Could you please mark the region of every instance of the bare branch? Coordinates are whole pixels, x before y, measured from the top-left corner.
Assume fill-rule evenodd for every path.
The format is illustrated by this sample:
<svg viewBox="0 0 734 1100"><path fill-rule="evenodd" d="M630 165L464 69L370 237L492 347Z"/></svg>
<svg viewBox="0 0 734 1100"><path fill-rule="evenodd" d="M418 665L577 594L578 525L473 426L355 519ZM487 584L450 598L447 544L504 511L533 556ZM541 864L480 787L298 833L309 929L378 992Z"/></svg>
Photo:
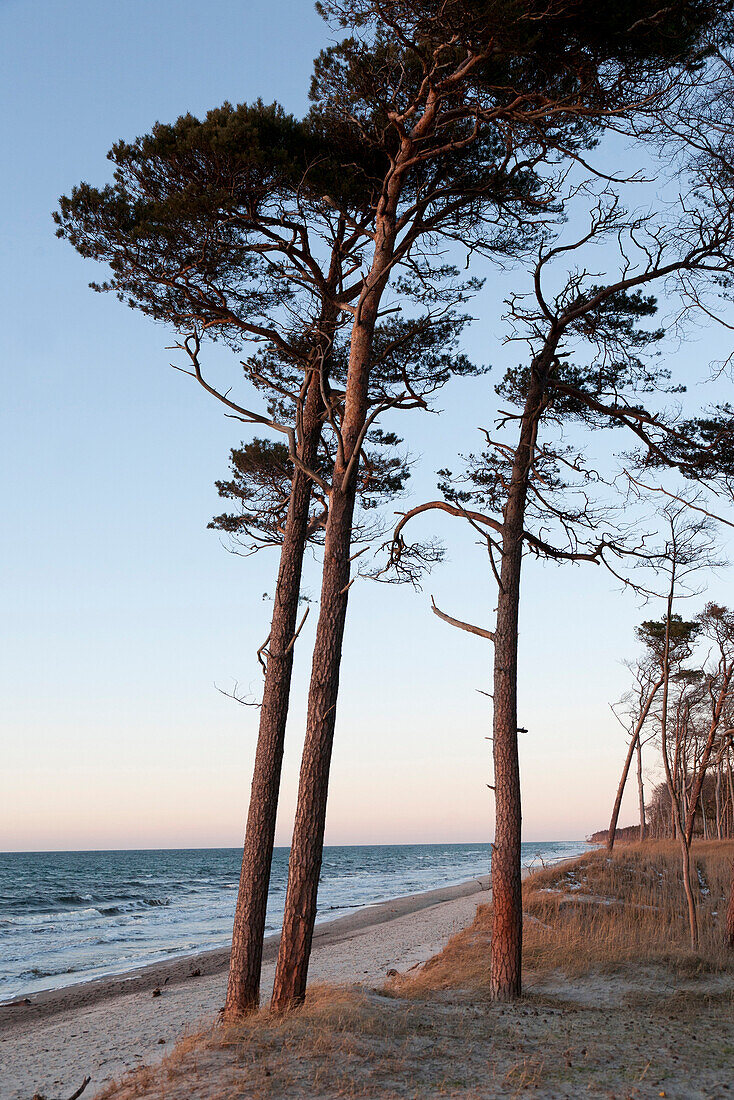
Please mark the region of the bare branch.
<svg viewBox="0 0 734 1100"><path fill-rule="evenodd" d="M432 611L438 617L447 623L457 628L492 641L494 641L494 636L493 632L487 630L451 617L440 610L435 603L433 596L431 596Z"/></svg>

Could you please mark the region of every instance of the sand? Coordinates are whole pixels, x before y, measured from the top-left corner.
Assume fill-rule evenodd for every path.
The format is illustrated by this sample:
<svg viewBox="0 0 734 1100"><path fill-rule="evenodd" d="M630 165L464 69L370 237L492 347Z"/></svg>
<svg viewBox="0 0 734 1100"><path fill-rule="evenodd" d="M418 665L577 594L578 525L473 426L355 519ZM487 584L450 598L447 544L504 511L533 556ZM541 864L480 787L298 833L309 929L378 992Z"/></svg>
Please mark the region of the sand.
<svg viewBox="0 0 734 1100"><path fill-rule="evenodd" d="M32 996L30 1004L22 1002L0 1006L0 1097L4 1100L31 1100L37 1093L51 1100L69 1098L87 1076L92 1078L84 1097L92 1097L105 1083L140 1065L157 1063L183 1035L211 1022L224 1002L228 952L221 949L149 966L122 977L102 979ZM396 899L317 926L310 969L310 981L382 985L390 969L405 971L425 961L443 948L450 936L473 921L478 904L486 904L491 895L488 878L479 878L455 886ZM263 1000L268 996L273 978L278 937L269 937L264 953Z"/></svg>

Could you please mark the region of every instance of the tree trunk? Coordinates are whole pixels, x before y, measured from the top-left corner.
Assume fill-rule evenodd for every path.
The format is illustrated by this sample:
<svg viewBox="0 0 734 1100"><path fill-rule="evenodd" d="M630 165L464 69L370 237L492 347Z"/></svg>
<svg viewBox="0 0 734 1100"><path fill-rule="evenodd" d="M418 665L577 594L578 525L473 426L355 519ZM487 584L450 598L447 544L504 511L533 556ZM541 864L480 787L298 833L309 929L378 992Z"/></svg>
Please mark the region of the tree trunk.
<svg viewBox="0 0 734 1100"><path fill-rule="evenodd" d="M685 821L685 810L683 804L678 802L676 787L670 765L667 740L668 703L670 675L670 629L672 618L676 583L677 557L673 557L671 564L670 585L666 604L665 637L662 666L663 682L663 692L661 714L661 748L667 786L671 802L673 832L679 839L681 849L683 882L687 903L689 927L692 951L696 949L698 944L698 935L696 909L690 878L690 844L686 836ZM676 725L676 758L681 734L680 726ZM681 779L682 797L684 797L686 780L683 772ZM686 755L682 754L683 766ZM676 549L674 541L674 554Z"/></svg>
<svg viewBox="0 0 734 1100"><path fill-rule="evenodd" d="M715 702L707 739L701 758L698 770L693 782L685 822L685 830L687 839L690 846L693 835L697 806L700 798L705 832L706 826L706 821L702 795L704 781L721 719L723 709L729 695L729 689L734 673L734 659L728 663L724 662L719 691Z"/></svg>
<svg viewBox="0 0 734 1100"><path fill-rule="evenodd" d="M619 815L624 791L630 768L633 755L638 742L638 736L634 735L630 742L623 767L616 794L609 826L606 847L611 852L614 846Z"/></svg>
<svg viewBox="0 0 734 1100"><path fill-rule="evenodd" d="M335 725L340 668L350 580L350 551L359 461L369 414L369 386L372 364L372 348L381 297L391 273L396 237L396 210L402 184L400 173L395 171L379 203L375 223L375 251L356 312L351 335L343 421L333 473L325 540L320 609L315 641L297 805L290 855L284 916L271 1007L280 1012L300 1003L305 996L310 952L317 910L318 883L322 859L330 767Z"/></svg>
<svg viewBox="0 0 734 1100"><path fill-rule="evenodd" d="M682 869L685 893L687 901L689 928L691 944L691 948L694 952L698 947L698 933L696 907L691 881L690 850L682 824L680 830L680 838L682 858Z"/></svg>
<svg viewBox="0 0 734 1100"><path fill-rule="evenodd" d="M314 650L306 732L301 768L296 816L289 862L286 904L272 1003L274 1009L280 1011L302 1001L305 994L308 966L317 907L317 892L322 859L330 766L335 725L342 645L347 607L350 569L351 523L355 494L351 489L347 494L332 492L325 548L320 614Z"/></svg>
<svg viewBox="0 0 734 1100"><path fill-rule="evenodd" d="M621 804L631 764L632 758L636 748L638 753L638 785L641 813L641 839L644 838L644 796L642 786L641 761L641 746L640 741L641 731L657 692L663 683L663 676L652 686L636 723L632 738L629 745L616 795L607 836L607 847L609 851L613 850Z"/></svg>
<svg viewBox="0 0 734 1100"><path fill-rule="evenodd" d="M519 592L521 565L522 541L518 538L516 547L511 547L505 535L495 634L493 748L496 809L496 826L491 865L492 885L491 993L494 1000L506 1001L519 997L521 990L522 912L521 865L521 798L517 728L517 663Z"/></svg>
<svg viewBox="0 0 734 1100"><path fill-rule="evenodd" d="M684 769L682 776L682 784L680 804L681 812L681 817L683 822L687 821L688 817L689 804L688 799L689 793L687 771ZM688 838L690 843L692 839L692 835ZM695 817L695 809L694 811L694 819Z"/></svg>
<svg viewBox="0 0 734 1100"><path fill-rule="evenodd" d="M521 424L520 439L515 453L508 495L503 516L502 555L494 643L493 722L493 748L496 824L491 866L492 886L491 995L495 1001L511 1001L521 994L522 928L521 844L521 794L518 749L517 692L518 626L525 510L540 417L543 411L547 381L556 343L550 341L544 352L532 364L530 382Z"/></svg>
<svg viewBox="0 0 734 1100"><path fill-rule="evenodd" d="M646 836L646 824L642 762L641 739L640 733L638 733L637 742L637 769L638 795L640 819L640 841L644 841Z"/></svg>
<svg viewBox="0 0 734 1100"><path fill-rule="evenodd" d="M676 744L675 757L672 772L668 750L668 707L670 672L670 628L673 611L676 581L677 558L673 557L671 562L670 585L666 603L665 634L661 671L663 692L661 710L661 752L670 800L671 834L676 839L679 834L679 815L683 821L683 815L679 814L677 787L681 785L678 754L680 731L676 726Z"/></svg>
<svg viewBox="0 0 734 1100"><path fill-rule="evenodd" d="M294 469L289 505L284 530L272 617L260 721L233 932L228 985L225 1006L225 1018L235 1019L258 1007L264 934L293 660L294 648L291 644L296 630L303 560L307 538L312 481L302 470ZM309 468L315 467L322 428L320 413L322 405L318 375L314 372L310 381L304 409L301 458Z"/></svg>

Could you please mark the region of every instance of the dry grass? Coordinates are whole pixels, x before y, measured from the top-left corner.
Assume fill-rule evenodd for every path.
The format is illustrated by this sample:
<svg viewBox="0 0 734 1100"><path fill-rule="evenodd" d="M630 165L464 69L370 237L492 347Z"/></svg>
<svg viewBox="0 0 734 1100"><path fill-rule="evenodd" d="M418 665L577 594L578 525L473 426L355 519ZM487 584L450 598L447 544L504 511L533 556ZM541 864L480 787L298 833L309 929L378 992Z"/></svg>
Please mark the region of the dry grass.
<svg viewBox="0 0 734 1100"><path fill-rule="evenodd" d="M609 1100L642 1100L664 1094L671 1100L711 1100L729 1095L734 1044L734 1008L731 995L709 997L688 993L615 1009L560 1006L544 997L531 997L513 1006L491 1006L482 998L439 996L407 1000L338 989L321 991L298 1012L278 1019L263 1011L240 1028L210 1034L177 1049L157 1071L143 1070L105 1093L107 1100L398 1100L502 1100L532 1096L536 1100L576 1100L580 1096Z"/></svg>
<svg viewBox="0 0 734 1100"><path fill-rule="evenodd" d="M734 851L734 842L697 842L693 847L700 932L700 951L691 953L681 875L679 847L672 841L619 845L611 858L605 850L596 850L570 864L537 872L524 883L524 966L529 974L545 974L557 970L573 978L590 972L613 973L626 965L664 965L680 976L706 972L734 973L734 957L725 942L724 929ZM487 989L491 924L491 907L480 907L475 922L459 934L415 976L398 977L393 984L395 991L408 996L444 989Z"/></svg>
<svg viewBox="0 0 734 1100"><path fill-rule="evenodd" d="M726 943L725 922L730 887L734 842L699 842L693 845L692 860L701 939L697 953L691 951L678 845L672 841L622 845L610 856L606 851L596 852L562 873L545 872L528 880L524 903L528 916L524 963L530 970L562 968L572 976L592 969L611 970L626 962L665 964L677 972L734 972L734 958Z"/></svg>
<svg viewBox="0 0 734 1100"><path fill-rule="evenodd" d="M158 1100L189 1100L193 1095L204 1100L256 1100L323 1096L356 1097L425 1097L427 1088L436 1085L433 1063L420 1068L429 1047L451 1066L445 1035L439 1035L435 1027L426 1025L420 1007L382 995L336 986L311 986L304 1006L281 1016L264 1009L235 1026L213 1028L209 1034L179 1044L155 1072L144 1068L109 1088L96 1100L132 1100L143 1097ZM439 1090L435 1095L452 1095Z"/></svg>
<svg viewBox="0 0 734 1100"><path fill-rule="evenodd" d="M526 882L526 956L530 970L525 998L513 1006L490 1005L486 994L490 911L481 908L473 925L458 935L417 974L397 977L382 991L313 986L302 1009L280 1017L263 1010L235 1028L219 1028L179 1045L157 1071L143 1070L103 1093L107 1100L418 1100L429 1098L571 1100L581 1096L627 1100L661 1096L686 1100L734 1096L734 965L721 947L721 926L734 844L697 844L694 857L701 874L702 950L695 958L688 949L676 848L663 844L622 846L610 862L605 852L596 852L562 868L540 872Z"/></svg>

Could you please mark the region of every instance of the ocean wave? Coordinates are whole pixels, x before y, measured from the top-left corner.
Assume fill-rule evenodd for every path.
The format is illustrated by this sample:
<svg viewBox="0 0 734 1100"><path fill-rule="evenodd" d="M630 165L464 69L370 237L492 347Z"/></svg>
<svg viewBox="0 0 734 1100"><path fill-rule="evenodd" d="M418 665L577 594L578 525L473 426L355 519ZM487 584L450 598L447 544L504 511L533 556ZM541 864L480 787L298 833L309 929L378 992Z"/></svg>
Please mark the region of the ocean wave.
<svg viewBox="0 0 734 1100"><path fill-rule="evenodd" d="M78 921L80 917L98 915L98 910L92 906L83 909L65 910L40 913L34 912L3 918L3 923L14 927L31 926L32 931L37 928L41 930L53 924L69 920L74 920Z"/></svg>
<svg viewBox="0 0 734 1100"><path fill-rule="evenodd" d="M145 910L151 908L168 908L171 904L171 899L167 897L165 898L142 898L120 904L105 906L97 906L96 911L102 915L107 916L113 916Z"/></svg>
<svg viewBox="0 0 734 1100"><path fill-rule="evenodd" d="M63 967L50 969L46 969L39 967L33 967L21 972L18 976L19 979L24 980L46 978L76 973L79 968L72 966L70 967Z"/></svg>
<svg viewBox="0 0 734 1100"><path fill-rule="evenodd" d="M171 907L171 897L163 898L142 898L108 906L101 905L70 909L42 912L30 912L0 918L0 928L10 929L30 926L31 930L42 930L54 924L84 921L90 918L117 916L154 909Z"/></svg>
<svg viewBox="0 0 734 1100"><path fill-rule="evenodd" d="M124 888L107 891L101 890L97 892L77 893L68 892L56 894L49 892L20 896L5 904L0 899L0 924L13 917L33 915L43 917L89 909L90 905L98 908L102 905L118 905L129 903L153 906L170 904L170 896L141 896L140 891L131 891ZM160 884L170 891L172 884L179 895L192 892L185 888L179 889L176 883Z"/></svg>

